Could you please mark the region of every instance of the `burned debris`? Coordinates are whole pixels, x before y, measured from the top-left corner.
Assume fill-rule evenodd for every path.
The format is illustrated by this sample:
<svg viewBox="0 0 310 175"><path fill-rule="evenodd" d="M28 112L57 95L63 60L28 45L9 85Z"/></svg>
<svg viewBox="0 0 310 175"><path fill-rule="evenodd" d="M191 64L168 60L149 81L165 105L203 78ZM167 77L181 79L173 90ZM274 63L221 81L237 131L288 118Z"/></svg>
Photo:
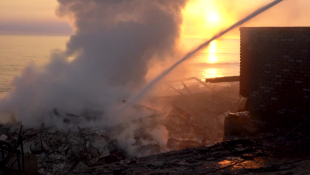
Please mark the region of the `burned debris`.
<svg viewBox="0 0 310 175"><path fill-rule="evenodd" d="M47 128L36 130L28 128L23 130L23 147L25 159L25 162L30 162L29 158L32 158L32 165L27 166L37 166L37 171L41 174L56 174L62 172L76 169L80 170L83 168L103 163L110 163L121 160L126 158L126 155L124 151L120 150L115 140L109 138L103 134L95 131L84 130L80 130L77 132L56 130ZM6 141L9 143L17 142L17 131L11 129L7 126L1 126L0 130L7 135Z"/></svg>
<svg viewBox="0 0 310 175"><path fill-rule="evenodd" d="M58 117L63 124L68 126L67 130L53 128L43 127L39 129L27 128L24 127L22 131L25 162L32 162L27 166L37 170L38 174L59 174L72 171L80 172L95 167L117 163L126 162L141 157L163 153L168 151L179 150L192 147L211 145L222 141L223 135L224 119L229 111L236 111L240 102L240 97L237 96L238 84L222 85L218 86L212 90L191 94L180 95L162 99L169 106L171 111L167 112L143 105L133 105L133 110L143 111L150 115L125 122L109 127L100 128L98 127L91 128L79 127L79 123L86 121L97 120L89 114L77 115L63 112L55 108L53 111L54 117ZM10 125L2 125L0 128L0 139L10 143L16 143L18 138L18 132L19 124L14 123ZM161 137L159 141L157 137Z"/></svg>
<svg viewBox="0 0 310 175"><path fill-rule="evenodd" d="M229 174L262 174L266 175L277 174L308 174L310 170L308 165L310 161L308 148L310 144L309 136L303 133L300 127L299 130L288 136L284 139L277 141L279 137L287 135L287 133L277 129L271 132L260 134L256 136L244 138L240 138L215 144L211 146L202 146L175 151L139 158L135 158L109 164L99 166L91 167L83 171L66 173L70 175L75 174L84 175L93 173L94 174L193 174L214 174L218 175Z"/></svg>

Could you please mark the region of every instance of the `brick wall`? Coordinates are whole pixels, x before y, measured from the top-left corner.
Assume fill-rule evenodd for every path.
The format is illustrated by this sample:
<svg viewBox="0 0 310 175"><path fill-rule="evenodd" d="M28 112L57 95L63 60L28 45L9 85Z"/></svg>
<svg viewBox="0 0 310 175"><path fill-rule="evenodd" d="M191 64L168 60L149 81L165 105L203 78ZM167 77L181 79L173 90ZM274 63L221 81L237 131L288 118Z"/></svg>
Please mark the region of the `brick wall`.
<svg viewBox="0 0 310 175"><path fill-rule="evenodd" d="M297 113L304 111L306 99L310 97L310 27L240 27L241 37L241 55L240 78L240 94L245 97L249 97L249 111L268 111L275 112L280 114Z"/></svg>

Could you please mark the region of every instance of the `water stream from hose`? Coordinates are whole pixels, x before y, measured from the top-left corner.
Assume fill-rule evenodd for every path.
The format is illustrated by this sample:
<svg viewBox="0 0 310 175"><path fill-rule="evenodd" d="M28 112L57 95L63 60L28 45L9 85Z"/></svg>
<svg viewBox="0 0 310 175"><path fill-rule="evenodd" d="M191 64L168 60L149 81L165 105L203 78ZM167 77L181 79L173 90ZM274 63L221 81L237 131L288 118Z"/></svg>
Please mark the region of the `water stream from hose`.
<svg viewBox="0 0 310 175"><path fill-rule="evenodd" d="M284 0L276 0L260 8L244 18L222 31L221 31L210 39L205 42L201 44L196 48L188 53L181 59L175 63L169 68L164 71L158 76L147 84L144 88L128 100L128 102L122 108L119 112L120 114L124 112L128 107L132 105L139 100L156 84L179 65L186 60L190 58L196 53L202 49L208 46L212 41L217 39L219 38L230 31L246 22L263 12L283 1Z"/></svg>

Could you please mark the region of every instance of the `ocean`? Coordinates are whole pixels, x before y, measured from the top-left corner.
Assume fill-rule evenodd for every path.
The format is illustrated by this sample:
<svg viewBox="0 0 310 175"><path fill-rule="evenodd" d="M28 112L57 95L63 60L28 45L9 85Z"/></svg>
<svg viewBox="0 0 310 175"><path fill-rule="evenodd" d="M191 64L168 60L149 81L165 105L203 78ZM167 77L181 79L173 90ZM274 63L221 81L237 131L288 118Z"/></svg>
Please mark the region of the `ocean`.
<svg viewBox="0 0 310 175"><path fill-rule="evenodd" d="M66 36L25 36L17 35L19 36L4 35L0 35L0 93L7 92L13 87L10 84L13 77L19 75L25 66L27 66L31 62L35 62L38 66L42 66L48 62L51 51L57 49L61 50L65 50L66 44L70 37Z"/></svg>
<svg viewBox="0 0 310 175"><path fill-rule="evenodd" d="M39 66L43 66L48 62L50 54L54 50L65 50L67 41L69 40L69 36L22 36L0 35L0 93L11 91L12 87L10 83L13 77L20 75L23 68L31 62L35 63ZM196 77L201 79L208 78L239 75L240 53L240 40L236 39L220 39L212 42L209 47L197 54L190 60L189 65L191 71L189 77ZM198 44L204 41L203 39L185 39L185 44L190 47Z"/></svg>
<svg viewBox="0 0 310 175"><path fill-rule="evenodd" d="M240 39L220 39L214 41L210 43L209 47L204 49L197 54L190 61L191 71L192 69L191 76L193 76L201 79L210 78L228 76L236 76L240 74ZM207 40L201 39L191 39L186 41L193 40L190 42L188 42L188 45L196 45L202 43Z"/></svg>

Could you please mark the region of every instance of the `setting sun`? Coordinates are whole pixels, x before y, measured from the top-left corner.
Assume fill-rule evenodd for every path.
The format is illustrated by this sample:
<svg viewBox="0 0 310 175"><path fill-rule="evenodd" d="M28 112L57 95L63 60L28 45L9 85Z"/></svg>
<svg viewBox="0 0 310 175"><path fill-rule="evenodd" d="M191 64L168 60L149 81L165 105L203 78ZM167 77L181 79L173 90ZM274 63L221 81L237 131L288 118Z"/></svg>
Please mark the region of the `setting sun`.
<svg viewBox="0 0 310 175"><path fill-rule="evenodd" d="M219 17L218 13L214 12L209 13L207 14L207 18L208 22L210 22L215 23L220 21L220 17Z"/></svg>
<svg viewBox="0 0 310 175"><path fill-rule="evenodd" d="M219 3L215 3L215 1L209 0L194 0L188 2L182 13L183 13L182 37L193 38L209 38L216 34L218 30L222 29L225 26L230 23L230 17L225 9Z"/></svg>

